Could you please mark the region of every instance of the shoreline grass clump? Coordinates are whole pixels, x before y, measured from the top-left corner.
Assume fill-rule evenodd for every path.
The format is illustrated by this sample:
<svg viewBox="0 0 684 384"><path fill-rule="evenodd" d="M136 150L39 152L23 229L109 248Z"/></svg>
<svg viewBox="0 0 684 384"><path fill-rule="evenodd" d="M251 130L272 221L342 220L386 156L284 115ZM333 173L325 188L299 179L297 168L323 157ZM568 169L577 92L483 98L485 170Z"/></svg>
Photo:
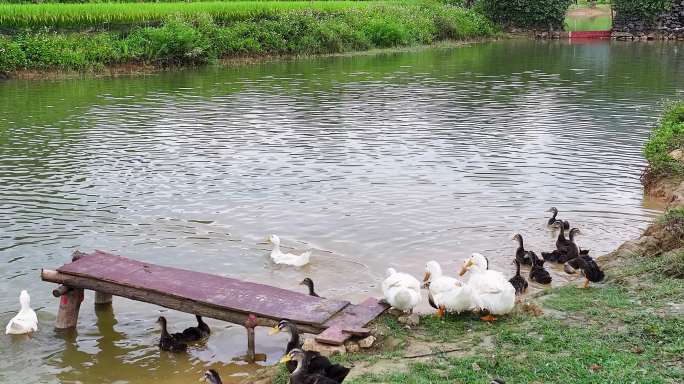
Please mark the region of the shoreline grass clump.
<svg viewBox="0 0 684 384"><path fill-rule="evenodd" d="M652 131L644 149L644 153L649 165L644 178L644 184L648 184L653 181L665 177L680 177L684 176L684 163L670 156L671 152L676 149L684 149L684 102L678 102L670 105L666 110L658 126Z"/></svg>
<svg viewBox="0 0 684 384"><path fill-rule="evenodd" d="M396 5L376 4L370 7L331 12L312 10L285 11L270 17L235 21L227 24L218 23L209 13L189 16L175 15L168 18L158 26L137 27L128 32L64 33L46 30L24 31L12 36L0 36L0 73L21 70L87 70L122 64L185 65L198 65L229 57L273 55L302 55L338 53L371 49L427 44L446 39L462 39L492 36L496 31L492 24L483 16L473 11L457 7L432 3L417 5Z"/></svg>

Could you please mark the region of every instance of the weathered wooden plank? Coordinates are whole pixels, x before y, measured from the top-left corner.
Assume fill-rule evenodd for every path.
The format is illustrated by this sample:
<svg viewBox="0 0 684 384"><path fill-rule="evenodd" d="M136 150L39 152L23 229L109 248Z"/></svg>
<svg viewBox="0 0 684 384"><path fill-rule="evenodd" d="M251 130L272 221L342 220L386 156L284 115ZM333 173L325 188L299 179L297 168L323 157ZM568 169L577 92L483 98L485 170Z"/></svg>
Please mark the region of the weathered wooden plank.
<svg viewBox="0 0 684 384"><path fill-rule="evenodd" d="M323 299L266 285L242 281L235 279L136 261L100 251L81 256L78 260L58 268L58 272L71 276L91 279L90 285L101 286L105 283L114 284L104 290L88 287L82 287L101 292L167 306L182 303L187 306L192 302L201 306L209 306L238 313L243 321L247 314L254 313L260 318L267 318L275 320L288 319L299 324L309 324L318 328L334 315L347 306L349 302ZM154 295L156 300L160 300L164 303L157 303L146 296ZM133 289L137 292L125 294L125 289ZM64 284L71 285L76 283L73 279L71 283Z"/></svg>
<svg viewBox="0 0 684 384"><path fill-rule="evenodd" d="M197 314L204 317L230 322L236 324L244 324L248 317L247 314L195 301L171 296L161 293L134 288L86 277L71 275L49 270L42 270L41 275L43 280L72 287L77 287L127 298L133 300L145 302L188 313ZM323 329L319 326L298 323L298 327L304 332L317 333ZM256 325L272 327L276 325L280 319L273 319L259 317Z"/></svg>
<svg viewBox="0 0 684 384"><path fill-rule="evenodd" d="M362 303L355 305L350 305L335 316L323 324L326 329L315 337L315 340L321 343L336 345L341 345L349 338L361 328L362 328L389 308L389 306L374 298L369 298Z"/></svg>

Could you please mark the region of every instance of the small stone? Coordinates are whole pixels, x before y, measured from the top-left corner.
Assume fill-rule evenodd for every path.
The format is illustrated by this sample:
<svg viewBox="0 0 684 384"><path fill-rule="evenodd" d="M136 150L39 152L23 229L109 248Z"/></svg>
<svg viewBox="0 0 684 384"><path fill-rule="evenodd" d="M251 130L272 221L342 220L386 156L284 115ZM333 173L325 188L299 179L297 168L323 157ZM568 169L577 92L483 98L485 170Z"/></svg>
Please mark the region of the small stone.
<svg viewBox="0 0 684 384"><path fill-rule="evenodd" d="M353 341L346 341L345 344L346 352L349 353L356 353L360 351L360 347L358 343Z"/></svg>
<svg viewBox="0 0 684 384"><path fill-rule="evenodd" d="M684 151L681 150L683 149L676 149L669 153L669 156L674 159L680 161L684 161Z"/></svg>
<svg viewBox="0 0 684 384"><path fill-rule="evenodd" d="M402 324L405 324L409 326L415 326L419 325L420 319L419 315L415 313L411 313L413 314L401 316L398 318L398 322Z"/></svg>
<svg viewBox="0 0 684 384"><path fill-rule="evenodd" d="M304 340L302 348L307 351L311 351L318 352L322 355L327 357L335 355L342 355L346 354L346 348L343 344L338 346L334 345L323 344L318 342L313 338L308 338Z"/></svg>
<svg viewBox="0 0 684 384"><path fill-rule="evenodd" d="M362 348L366 349L372 347L374 343L376 340L375 336L372 335L360 340L359 339L358 345Z"/></svg>

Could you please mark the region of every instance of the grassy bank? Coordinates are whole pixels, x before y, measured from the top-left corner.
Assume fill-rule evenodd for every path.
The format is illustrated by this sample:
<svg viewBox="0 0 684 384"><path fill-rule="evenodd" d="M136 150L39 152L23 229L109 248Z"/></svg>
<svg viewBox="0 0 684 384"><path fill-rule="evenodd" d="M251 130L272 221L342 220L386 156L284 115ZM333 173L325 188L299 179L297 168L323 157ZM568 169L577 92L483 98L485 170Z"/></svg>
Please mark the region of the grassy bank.
<svg viewBox="0 0 684 384"><path fill-rule="evenodd" d="M0 72L27 70L85 70L120 64L187 65L203 64L222 57L253 56L279 54L323 54L425 44L448 39L465 39L491 36L496 32L491 23L480 14L462 8L434 3L363 3L363 7L332 10L278 10L266 17L260 16L226 22L225 18L218 22L211 14L175 15L167 19L159 26L139 26L128 32L64 33L45 30L19 31L15 34L0 36ZM203 5L208 3L189 3Z"/></svg>
<svg viewBox="0 0 684 384"><path fill-rule="evenodd" d="M670 156L671 152L676 149L684 149L684 102L677 102L670 105L666 110L658 126L653 130L645 147L645 155L649 165L645 179L646 184L655 180L666 177L684 177L684 162L677 160Z"/></svg>

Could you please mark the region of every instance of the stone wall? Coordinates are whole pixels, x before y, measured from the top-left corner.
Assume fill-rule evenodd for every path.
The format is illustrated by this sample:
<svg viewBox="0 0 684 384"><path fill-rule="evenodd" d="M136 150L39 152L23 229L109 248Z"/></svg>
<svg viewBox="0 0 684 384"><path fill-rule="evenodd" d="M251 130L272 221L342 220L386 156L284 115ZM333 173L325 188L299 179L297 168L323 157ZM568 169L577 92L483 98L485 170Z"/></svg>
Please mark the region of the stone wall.
<svg viewBox="0 0 684 384"><path fill-rule="evenodd" d="M614 16L613 25L613 37L625 39L673 39L684 40L684 0L674 0L674 4L670 12L664 14L658 17L655 23L646 20L630 17L624 17L617 12Z"/></svg>

